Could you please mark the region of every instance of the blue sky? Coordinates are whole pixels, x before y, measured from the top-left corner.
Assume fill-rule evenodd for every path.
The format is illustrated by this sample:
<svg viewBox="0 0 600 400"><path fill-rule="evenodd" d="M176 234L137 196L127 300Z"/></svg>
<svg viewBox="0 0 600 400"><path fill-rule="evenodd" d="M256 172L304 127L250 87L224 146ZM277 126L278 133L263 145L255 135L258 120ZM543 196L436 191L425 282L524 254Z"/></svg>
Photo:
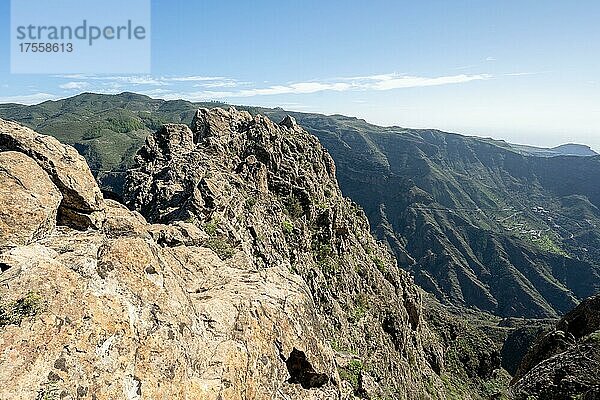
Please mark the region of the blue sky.
<svg viewBox="0 0 600 400"><path fill-rule="evenodd" d="M74 95L83 91L110 93L133 91L159 98L196 100L217 99L232 103L283 107L291 110L354 115L377 124L435 128L468 134L506 139L513 142L549 146L567 142L588 143L600 151L600 1L459 1L218 1L152 0L152 74L133 75L113 74L11 75L9 61L9 1L1 1L0 57L0 101L31 103Z"/></svg>

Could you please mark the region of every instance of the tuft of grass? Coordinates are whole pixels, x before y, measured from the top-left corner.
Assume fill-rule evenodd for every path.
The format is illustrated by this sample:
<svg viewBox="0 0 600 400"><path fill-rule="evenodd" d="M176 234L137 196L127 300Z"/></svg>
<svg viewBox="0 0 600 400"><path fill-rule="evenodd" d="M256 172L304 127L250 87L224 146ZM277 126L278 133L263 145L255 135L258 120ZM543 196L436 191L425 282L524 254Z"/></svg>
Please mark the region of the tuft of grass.
<svg viewBox="0 0 600 400"><path fill-rule="evenodd" d="M293 227L294 229L293 223L288 220L283 220L282 223L282 227L284 234L289 235L293 232Z"/></svg>
<svg viewBox="0 0 600 400"><path fill-rule="evenodd" d="M301 203L298 198L292 195L292 196L287 197L284 201L285 210L288 215L289 216L294 219L301 217L305 213Z"/></svg>
<svg viewBox="0 0 600 400"><path fill-rule="evenodd" d="M223 237L213 237L207 241L205 245L212 250L218 255L221 260L225 260L231 258L234 254L234 249L228 239Z"/></svg>
<svg viewBox="0 0 600 400"><path fill-rule="evenodd" d="M314 240L312 246L313 253L315 257L317 265L321 271L325 274L332 274L336 272L339 268L339 263L331 245Z"/></svg>
<svg viewBox="0 0 600 400"><path fill-rule="evenodd" d="M206 222L203 226L204 231L211 237L215 237L217 234L218 227L219 223L217 219L213 218L208 222Z"/></svg>
<svg viewBox="0 0 600 400"><path fill-rule="evenodd" d="M245 206L247 210L252 210L252 209L257 202L256 198L252 197L248 197L245 201Z"/></svg>
<svg viewBox="0 0 600 400"><path fill-rule="evenodd" d="M349 382L352 386L355 391L359 389L359 383L360 375L364 368L363 363L359 360L355 359L350 361L346 367L339 367L338 370L341 379Z"/></svg>
<svg viewBox="0 0 600 400"><path fill-rule="evenodd" d="M387 272L387 267L386 269L385 263L382 259L376 256L374 256L373 255L372 260L379 271L384 274Z"/></svg>
<svg viewBox="0 0 600 400"><path fill-rule="evenodd" d="M354 307L350 311L348 317L349 321L355 323L361 320L366 314L369 307L369 300L366 294L360 293L356 298L354 302Z"/></svg>
<svg viewBox="0 0 600 400"><path fill-rule="evenodd" d="M32 317L38 314L43 310L44 302L42 297L38 294L34 292L29 292L26 296L8 304L0 305L0 327L8 325L20 325L23 320L28 317Z"/></svg>

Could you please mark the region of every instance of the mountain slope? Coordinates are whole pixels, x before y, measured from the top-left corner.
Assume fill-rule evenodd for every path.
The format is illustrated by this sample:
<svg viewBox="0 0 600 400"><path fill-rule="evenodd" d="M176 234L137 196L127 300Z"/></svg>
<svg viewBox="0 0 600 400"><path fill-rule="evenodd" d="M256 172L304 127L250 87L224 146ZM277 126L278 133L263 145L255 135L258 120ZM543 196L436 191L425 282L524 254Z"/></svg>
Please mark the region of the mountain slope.
<svg viewBox="0 0 600 400"><path fill-rule="evenodd" d="M445 302L478 308L503 316L555 317L571 309L580 300L600 290L600 212L600 158L567 156L537 157L506 143L430 130L413 130L396 127L382 128L355 118L299 113L292 113L301 125L317 136L335 159L341 191L363 207L377 236L387 242L402 267L411 271L419 284ZM117 171L131 165L133 152L142 146L142 137L150 132L154 119L168 119L172 122L184 121L194 113L196 105L185 101L166 102L132 94L109 96L87 94L57 102L47 102L37 106L1 106L0 113L36 126L41 130L63 138L76 146L97 168L113 170L99 173L99 179L105 189L121 195L124 174ZM111 122L111 128L96 137L83 137L82 117L96 126ZM284 119L284 110L246 107L251 114L262 113L276 120ZM117 143L126 142L127 148L109 145L105 137ZM95 106L105 111L94 114Z"/></svg>
<svg viewBox="0 0 600 400"><path fill-rule="evenodd" d="M473 306L504 316L553 317L569 310L581 299L596 293L600 288L599 218L600 192L600 157L530 157L483 140L435 131L377 127L356 119L339 116L326 117L301 114L298 121L318 137L331 152L338 166L338 177L343 192L363 206L379 237L386 240L403 266L414 272L416 282L449 303Z"/></svg>
<svg viewBox="0 0 600 400"><path fill-rule="evenodd" d="M316 140L288 119L278 126L267 119L231 110L199 111L194 133L185 125L166 125L149 137L127 182L127 198L155 224L116 202L102 198L89 170L75 150L11 122L0 120L0 187L10 189L11 197L2 192L0 226L7 221L22 231L0 229L0 338L4 350L0 362L0 398L181 399L339 399L366 398L446 399L446 390L439 374L446 373L438 342L423 320L420 291L369 234L368 222L358 207L342 197L335 179L334 162ZM81 227L77 218L57 220L62 199L76 198L97 204L95 224ZM62 184L56 172L70 176L70 186Z"/></svg>

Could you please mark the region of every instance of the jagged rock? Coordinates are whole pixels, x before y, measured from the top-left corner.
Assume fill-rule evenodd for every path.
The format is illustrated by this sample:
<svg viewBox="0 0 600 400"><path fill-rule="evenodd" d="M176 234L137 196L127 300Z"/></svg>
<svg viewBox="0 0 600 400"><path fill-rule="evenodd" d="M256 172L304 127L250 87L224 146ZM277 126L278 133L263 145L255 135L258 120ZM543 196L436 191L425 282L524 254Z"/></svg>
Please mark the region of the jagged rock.
<svg viewBox="0 0 600 400"><path fill-rule="evenodd" d="M277 125L264 116L255 116L231 109L199 109L191 125L195 145L192 151L155 153L155 143L166 135L160 131L150 136L136 156L136 166L128 172L124 189L124 199L129 208L137 210L152 224L171 224L176 221L195 220L211 238L205 244L217 251L223 260L231 256L231 249L245 253L253 269L260 271L279 265L306 283L317 314L314 324L321 328L326 342L335 343L336 350L352 351L357 357L347 365L336 365L342 373L341 393L361 394L360 382L364 382L364 389L376 393L379 386L383 398L443 398L443 384L429 364L429 354L442 354L423 319L420 294L406 274L396 266L391 257L370 235L368 222L363 212L342 196L335 177L335 166L330 156L315 138L288 118ZM289 382L305 387L311 382L321 382L322 368L299 368L304 364L300 351L310 360L313 350L297 347L298 352L286 352L288 368L293 368ZM444 363L437 358L437 370ZM185 131L185 126L169 128Z"/></svg>
<svg viewBox="0 0 600 400"><path fill-rule="evenodd" d="M167 156L172 154L188 152L192 150L194 145L193 139L194 140L192 131L185 125L171 124L165 124L155 134L148 137L147 144L145 148L148 157L154 157Z"/></svg>
<svg viewBox="0 0 600 400"><path fill-rule="evenodd" d="M445 399L448 389L441 377L446 375L441 345L423 317L422 295L405 272L399 269L388 252L372 238L365 213L342 196L336 181L333 161L317 140L299 127L282 127L261 116L254 117L233 110L199 110L191 145L189 131L185 126L166 126L150 138L136 157L139 166L128 172L125 197L134 212L114 201L106 201L106 220L101 229L76 230L59 225L51 235L0 254L0 398L171 399L306 399L351 400L358 396L411 399ZM478 398L466 389L460 392L462 399Z"/></svg>
<svg viewBox="0 0 600 400"><path fill-rule="evenodd" d="M295 129L295 128L299 127L294 117L290 116L291 115L286 115L283 120L279 123L279 125L284 126L291 129Z"/></svg>
<svg viewBox="0 0 600 400"><path fill-rule="evenodd" d="M62 199L61 194L46 174L32 159L21 153L10 151L0 153L0 249L18 245L26 245L51 233L56 223L57 210Z"/></svg>
<svg viewBox="0 0 600 400"><path fill-rule="evenodd" d="M54 228L53 216L62 197L44 171L27 155L27 148L21 153L9 151L0 153L2 201L29 196L35 207L46 207L49 218L38 223L49 235L32 234L0 254L0 398L133 399L269 399L279 397L291 399L340 399L339 378L330 346L325 339L307 284L281 264L257 269L245 253L237 251L224 262L209 248L194 246L208 240L207 234L192 223L180 221L168 225L148 224L142 216L111 200L106 201L106 220L101 230L78 231L64 226ZM20 203L21 207L2 207L3 221L13 221L21 234L40 230L20 218L28 206ZM174 141L181 136L170 135Z"/></svg>
<svg viewBox="0 0 600 400"><path fill-rule="evenodd" d="M193 224L180 221L177 221L169 225L159 224L155 224L148 226L147 231L158 244L171 247L183 245L188 246L196 246L205 244L209 239L209 235L205 232Z"/></svg>
<svg viewBox="0 0 600 400"><path fill-rule="evenodd" d="M211 136L222 136L229 132L233 132L242 128L253 121L252 116L247 112L240 112L234 109L226 110L219 108L212 110L201 108L196 113L191 124L191 128L194 133L195 142L200 142Z"/></svg>
<svg viewBox="0 0 600 400"><path fill-rule="evenodd" d="M63 198L58 211L59 223L79 229L99 228L104 220L104 207L102 195L84 158L80 156L74 148L62 144L52 137L39 134L30 129L13 122L0 119L0 151L15 151L23 153L36 161L41 168L45 171L62 194Z"/></svg>
<svg viewBox="0 0 600 400"><path fill-rule="evenodd" d="M540 337L530 349L519 368L511 385L510 396L518 400L542 399L546 400L579 399L588 399L592 400L600 398L600 317L600 294L584 301L559 321L554 331Z"/></svg>
<svg viewBox="0 0 600 400"><path fill-rule="evenodd" d="M566 315L560 320L557 326L557 330L560 330L572 335L577 339L579 339L600 329L600 294L587 299Z"/></svg>

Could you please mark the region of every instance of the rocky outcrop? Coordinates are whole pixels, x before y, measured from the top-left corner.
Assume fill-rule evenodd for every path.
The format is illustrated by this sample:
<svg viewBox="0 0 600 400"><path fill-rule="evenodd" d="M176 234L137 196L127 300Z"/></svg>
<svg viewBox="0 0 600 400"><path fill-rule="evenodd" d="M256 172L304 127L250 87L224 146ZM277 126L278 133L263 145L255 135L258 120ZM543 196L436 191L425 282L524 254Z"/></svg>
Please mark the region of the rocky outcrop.
<svg viewBox="0 0 600 400"><path fill-rule="evenodd" d="M349 394L371 398L431 398L444 397L441 381L429 364L435 359L437 371L443 370L443 357L431 357L427 354L441 354L436 339L426 326L422 318L420 294L408 276L397 267L388 253L370 236L368 222L360 209L342 196L335 178L335 165L325 149L290 117L277 124L267 118L231 109L199 109L189 129L186 125L167 125L149 138L136 157L137 167L130 170L126 180L124 198L129 208L137 210L151 222L169 224L175 221L191 221L204 228L210 237L206 244L226 259L239 251L247 255L252 268L262 272L278 265L288 276L300 276L307 286L306 292L316 311L316 318L311 324L320 328L324 342L335 352L336 380ZM309 368L303 358L313 356L313 350L304 343L286 362L291 375L290 380L305 387L325 380L323 368ZM296 370L306 371L294 376Z"/></svg>
<svg viewBox="0 0 600 400"><path fill-rule="evenodd" d="M0 344L0 398L116 399L199 398L205 399L340 398L342 391L332 349L325 339L306 282L279 264L256 270L247 254L235 250L227 260L222 260L206 245L210 238L203 230L190 223L148 224L144 217L113 201L98 199L97 204L105 204L105 221L102 228L84 231L57 225L54 219L62 196L49 175L28 154L35 154L23 145L20 152L0 151L0 168L2 180L2 224L8 223L11 230L2 229L4 251L0 252ZM98 189L87 187L75 194L77 173L85 171L75 169L69 192L71 198L85 198ZM48 148L47 158L58 161L57 147ZM29 132L32 143L44 142L44 137ZM3 143L11 142L5 129ZM72 149L64 148L59 152L70 153Z"/></svg>
<svg viewBox="0 0 600 400"><path fill-rule="evenodd" d="M546 399L550 400L569 399L595 399L600 398L600 317L600 294L584 301L559 321L554 330L540 337L528 352L515 375L511 389L512 396L516 399Z"/></svg>
<svg viewBox="0 0 600 400"><path fill-rule="evenodd" d="M494 379L499 363L489 341L477 339L477 348L465 358L460 354L474 336L469 332L448 336L431 330L425 319L420 291L387 251L372 238L366 217L360 207L341 196L332 159L316 139L287 117L279 125L266 118L230 109L200 110L191 125L166 125L150 136L136 157L137 166L127 173L125 199L131 210L115 201L98 198L93 212L90 194L98 192L86 179L90 171L67 156L73 149L52 143L39 147L46 139L29 130L25 141L21 127L4 121L0 144L0 171L13 170L4 180L17 175L11 160L20 159L58 194L52 209L59 214L77 199L87 199L89 207L77 205L89 224L79 224L77 220L44 220L46 234L33 234L0 248L0 398L124 399L383 399L411 399L480 398L463 379ZM17 222L28 199L19 196L5 214ZM454 348L449 367L443 345ZM439 325L442 332L449 325L464 331L461 325L450 322ZM466 370L466 376L451 377L458 367ZM93 215L102 215L102 223L90 223ZM67 185L60 182L65 176L74 181ZM61 174L47 165L60 165ZM75 165L72 176L67 166Z"/></svg>
<svg viewBox="0 0 600 400"><path fill-rule="evenodd" d="M16 123L0 119L0 151L14 151L23 153L36 162L46 173L62 194L63 198L58 211L59 223L79 229L85 229L89 227L99 228L104 220L103 211L104 207L101 193L85 160L74 148L62 144L54 138L38 134L32 130Z"/></svg>
<svg viewBox="0 0 600 400"><path fill-rule="evenodd" d="M62 197L60 193L44 171L31 159L23 154L12 152L0 152L0 249L15 245L27 245L39 239L52 232L56 223L56 216Z"/></svg>
<svg viewBox="0 0 600 400"><path fill-rule="evenodd" d="M117 202L96 197L97 189L83 179L90 173L78 158L68 159L73 150L10 123L3 122L0 163L2 181L12 192L1 218L23 229L11 231L22 236L7 240L0 254L0 398L124 399L189 398L216 399L337 399L361 397L444 398L442 382L429 366L427 355L437 344L422 320L419 292L370 236L367 222L358 208L340 196L331 159L316 140L296 125L279 126L268 120L232 110L195 120L204 130L202 135L183 126L167 125L151 137L137 158L145 163L130 174L129 203L143 213L129 210ZM78 212L86 211L88 226L72 219L65 226L53 216L76 204ZM89 217L102 210L103 224L92 224ZM218 132L211 119L231 127ZM26 210L36 210L36 217L24 222Z"/></svg>

